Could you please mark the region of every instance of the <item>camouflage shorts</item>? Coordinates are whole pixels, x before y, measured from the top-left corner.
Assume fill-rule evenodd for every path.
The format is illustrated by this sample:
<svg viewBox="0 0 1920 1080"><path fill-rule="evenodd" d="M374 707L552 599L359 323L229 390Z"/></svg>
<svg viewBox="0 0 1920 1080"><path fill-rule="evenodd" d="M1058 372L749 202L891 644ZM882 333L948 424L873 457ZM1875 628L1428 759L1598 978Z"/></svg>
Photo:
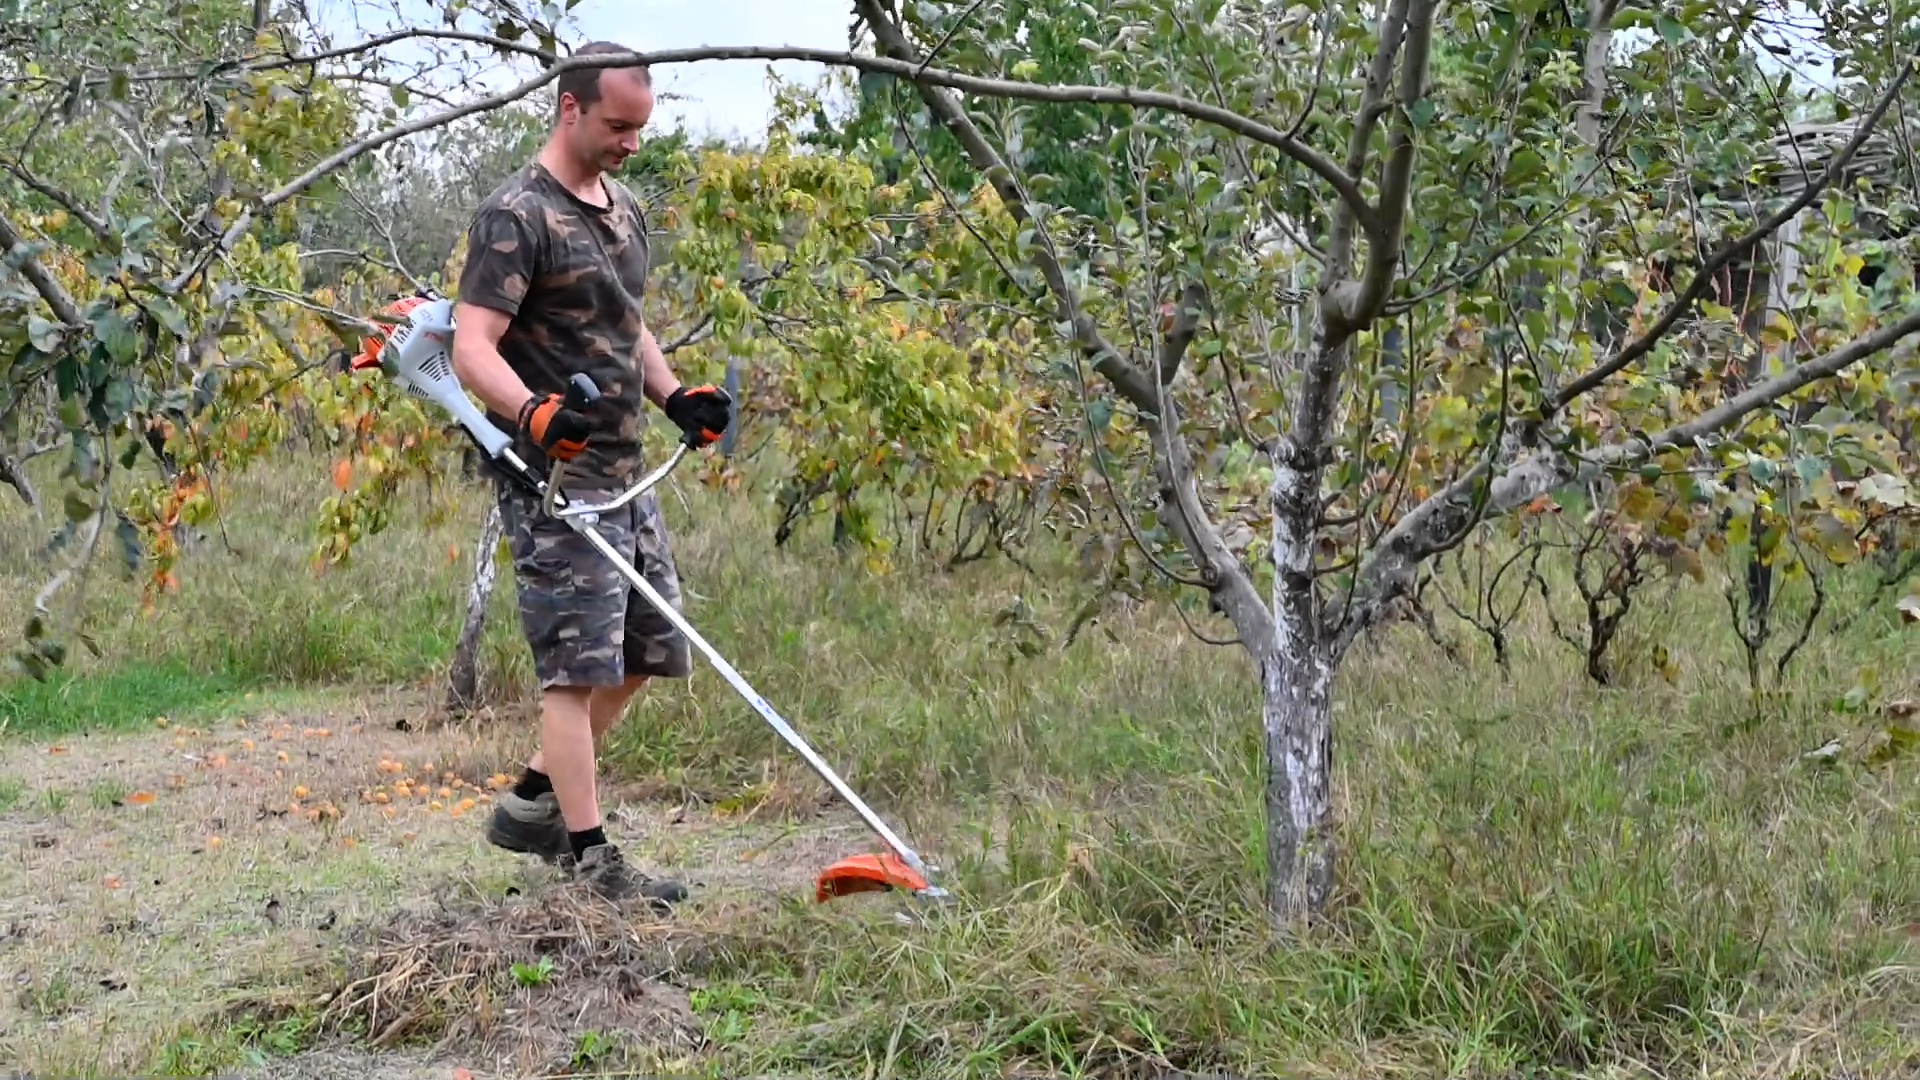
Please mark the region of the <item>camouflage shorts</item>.
<svg viewBox="0 0 1920 1080"><path fill-rule="evenodd" d="M540 686L612 686L633 675L682 679L691 673L690 644L597 548L563 521L547 517L536 500L523 491L503 485L498 493L503 527L512 555L522 628L531 650ZM615 511L601 515L594 528L638 569L655 591L678 610L682 600L666 524L652 492ZM570 496L598 501L608 496L600 492L569 491Z"/></svg>

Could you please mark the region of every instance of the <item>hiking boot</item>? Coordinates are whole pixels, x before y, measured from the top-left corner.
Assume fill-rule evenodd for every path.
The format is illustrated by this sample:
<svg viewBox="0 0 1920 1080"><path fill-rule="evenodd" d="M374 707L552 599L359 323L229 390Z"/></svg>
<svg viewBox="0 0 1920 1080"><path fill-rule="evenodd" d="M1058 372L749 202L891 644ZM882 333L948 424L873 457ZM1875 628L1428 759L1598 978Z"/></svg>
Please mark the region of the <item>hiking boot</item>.
<svg viewBox="0 0 1920 1080"><path fill-rule="evenodd" d="M608 899L619 901L638 896L646 898L658 909L686 899L687 891L682 883L668 879L655 879L632 868L625 860L619 849L610 844L597 844L584 849L573 867L573 876L594 892Z"/></svg>
<svg viewBox="0 0 1920 1080"><path fill-rule="evenodd" d="M531 801L508 791L497 794L494 810L485 829L486 839L494 845L511 851L536 855L549 864L554 864L571 855L567 832L556 795L546 791Z"/></svg>

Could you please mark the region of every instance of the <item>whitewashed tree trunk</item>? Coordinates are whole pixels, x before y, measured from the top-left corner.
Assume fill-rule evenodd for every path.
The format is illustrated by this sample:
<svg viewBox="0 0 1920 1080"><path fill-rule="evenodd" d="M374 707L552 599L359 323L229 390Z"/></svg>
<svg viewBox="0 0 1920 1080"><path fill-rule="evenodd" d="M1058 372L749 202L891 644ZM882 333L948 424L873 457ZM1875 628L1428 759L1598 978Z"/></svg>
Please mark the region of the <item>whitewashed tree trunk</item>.
<svg viewBox="0 0 1920 1080"><path fill-rule="evenodd" d="M460 715L470 709L476 697L478 676L478 655L496 573L495 554L502 535L502 524L498 505L488 508L475 549L473 574L469 586L465 617L450 668L446 709L450 715Z"/></svg>
<svg viewBox="0 0 1920 1080"><path fill-rule="evenodd" d="M1336 861L1331 824L1332 667L1321 650L1306 642L1287 641L1284 634L1274 653L1260 663L1266 769L1265 802L1268 871L1267 908L1274 916L1289 921L1324 911L1332 889Z"/></svg>

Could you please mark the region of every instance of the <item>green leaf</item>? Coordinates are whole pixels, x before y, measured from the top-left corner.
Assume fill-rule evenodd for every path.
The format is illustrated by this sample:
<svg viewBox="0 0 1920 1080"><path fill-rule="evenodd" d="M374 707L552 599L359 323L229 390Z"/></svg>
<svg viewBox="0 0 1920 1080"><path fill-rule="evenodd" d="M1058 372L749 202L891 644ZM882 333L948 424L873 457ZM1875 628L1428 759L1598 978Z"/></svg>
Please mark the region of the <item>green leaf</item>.
<svg viewBox="0 0 1920 1080"><path fill-rule="evenodd" d="M395 84L390 89L389 96L394 105L401 109L407 108L410 102L410 92L404 85Z"/></svg>
<svg viewBox="0 0 1920 1080"><path fill-rule="evenodd" d="M28 324L29 342L37 349L45 353L52 353L58 346L62 332L60 326L37 314L29 317Z"/></svg>
<svg viewBox="0 0 1920 1080"><path fill-rule="evenodd" d="M146 305L167 329L177 337L184 338L190 333L186 317L179 307L171 299L164 297L151 297L146 300Z"/></svg>
<svg viewBox="0 0 1920 1080"><path fill-rule="evenodd" d="M96 509L77 491L69 490L66 494L64 501L64 509L68 520L76 522L84 520L93 514Z"/></svg>
<svg viewBox="0 0 1920 1080"><path fill-rule="evenodd" d="M127 320L116 311L108 310L95 317L94 327L97 340L104 346L112 359L123 364L132 362L138 354L138 337Z"/></svg>
<svg viewBox="0 0 1920 1080"><path fill-rule="evenodd" d="M1795 473L1803 486L1810 486L1828 471L1829 465L1826 459L1813 455L1800 455L1794 462Z"/></svg>
<svg viewBox="0 0 1920 1080"><path fill-rule="evenodd" d="M1662 14L1656 18L1656 27L1661 37L1670 45L1679 43L1686 35L1686 26L1670 16Z"/></svg>
<svg viewBox="0 0 1920 1080"><path fill-rule="evenodd" d="M133 402L134 388L132 382L123 376L116 376L111 378L101 392L101 406L109 425L117 421L129 412Z"/></svg>
<svg viewBox="0 0 1920 1080"><path fill-rule="evenodd" d="M1513 155L1506 176L1507 182L1512 183L1528 179L1544 170L1545 162L1539 153L1529 148L1522 148Z"/></svg>

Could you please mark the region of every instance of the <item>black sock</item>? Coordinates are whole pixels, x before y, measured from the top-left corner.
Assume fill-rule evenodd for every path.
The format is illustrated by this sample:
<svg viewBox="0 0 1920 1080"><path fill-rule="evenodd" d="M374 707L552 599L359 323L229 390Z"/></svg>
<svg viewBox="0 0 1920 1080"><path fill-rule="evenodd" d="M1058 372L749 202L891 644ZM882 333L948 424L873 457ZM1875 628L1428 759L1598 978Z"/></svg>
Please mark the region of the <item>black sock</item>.
<svg viewBox="0 0 1920 1080"><path fill-rule="evenodd" d="M587 848L595 845L607 843L602 826L597 825L589 829L581 831L569 831L569 840L576 861Z"/></svg>
<svg viewBox="0 0 1920 1080"><path fill-rule="evenodd" d="M537 798L541 795L553 791L550 779L547 775L528 767L513 789L513 793L518 797L529 800Z"/></svg>

